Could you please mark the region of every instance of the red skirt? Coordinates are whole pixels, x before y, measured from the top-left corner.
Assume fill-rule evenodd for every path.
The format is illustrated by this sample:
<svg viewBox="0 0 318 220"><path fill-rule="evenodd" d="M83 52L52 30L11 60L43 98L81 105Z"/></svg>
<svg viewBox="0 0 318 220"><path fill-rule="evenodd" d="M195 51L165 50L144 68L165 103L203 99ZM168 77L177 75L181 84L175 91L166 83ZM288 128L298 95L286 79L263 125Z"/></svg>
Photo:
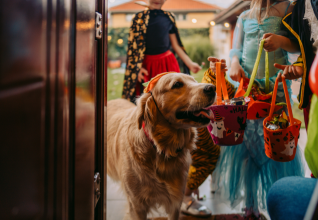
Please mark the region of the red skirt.
<svg viewBox="0 0 318 220"><path fill-rule="evenodd" d="M161 73L168 72L176 72L180 73L180 69L177 61L173 53L169 50L161 54L155 55L145 55L142 67L146 69L147 70L149 75L148 76L144 75L145 80L143 81L147 82L152 78ZM136 89L136 96L140 96L141 95L144 88L137 78Z"/></svg>

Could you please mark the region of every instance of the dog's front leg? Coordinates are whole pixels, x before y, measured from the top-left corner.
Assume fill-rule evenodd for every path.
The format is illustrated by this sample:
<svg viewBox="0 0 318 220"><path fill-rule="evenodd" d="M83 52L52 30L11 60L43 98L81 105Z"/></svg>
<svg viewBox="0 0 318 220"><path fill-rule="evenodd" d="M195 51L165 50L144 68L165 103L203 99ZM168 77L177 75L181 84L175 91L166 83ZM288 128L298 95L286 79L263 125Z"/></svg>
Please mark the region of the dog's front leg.
<svg viewBox="0 0 318 220"><path fill-rule="evenodd" d="M147 217L148 209L141 204L132 204L130 201L129 204L129 212L131 220L147 220Z"/></svg>
<svg viewBox="0 0 318 220"><path fill-rule="evenodd" d="M180 212L180 208L176 208L176 210L175 208L171 214L169 214L169 220L178 220L179 218Z"/></svg>

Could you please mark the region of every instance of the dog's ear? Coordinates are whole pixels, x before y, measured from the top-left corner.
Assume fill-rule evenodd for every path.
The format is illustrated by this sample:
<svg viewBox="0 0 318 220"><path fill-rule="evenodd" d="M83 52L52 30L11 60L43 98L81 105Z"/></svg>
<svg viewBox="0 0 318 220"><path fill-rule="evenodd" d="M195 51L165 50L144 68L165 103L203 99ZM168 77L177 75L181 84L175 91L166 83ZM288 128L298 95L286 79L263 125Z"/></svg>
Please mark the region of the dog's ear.
<svg viewBox="0 0 318 220"><path fill-rule="evenodd" d="M137 101L137 117L138 127L140 130L142 126L142 122L146 120L148 117L145 115L149 104L149 99L151 98L151 94L149 93L144 93ZM147 104L148 102L148 105Z"/></svg>

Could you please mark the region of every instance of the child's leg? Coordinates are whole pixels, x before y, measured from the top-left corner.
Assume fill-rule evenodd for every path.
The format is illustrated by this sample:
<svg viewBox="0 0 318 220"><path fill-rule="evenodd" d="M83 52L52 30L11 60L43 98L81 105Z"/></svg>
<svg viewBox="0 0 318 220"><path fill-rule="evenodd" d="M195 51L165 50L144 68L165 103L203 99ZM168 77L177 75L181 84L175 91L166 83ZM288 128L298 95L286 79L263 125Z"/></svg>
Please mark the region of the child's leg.
<svg viewBox="0 0 318 220"><path fill-rule="evenodd" d="M309 115L311 103L311 101L310 101L307 106L307 107L303 109L304 118L306 130L307 130L307 128L309 120ZM308 99L311 100L311 97Z"/></svg>
<svg viewBox="0 0 318 220"><path fill-rule="evenodd" d="M245 190L246 195L245 212L245 216L247 217L256 216L254 217L259 217L258 205L257 198L254 198L255 195L254 195L252 187L253 187L253 184L250 183L254 180L251 180L251 182L246 182L245 185L246 185ZM244 174L246 175L245 180L247 180L249 175L249 173L247 172ZM247 163L250 162L249 160Z"/></svg>
<svg viewBox="0 0 318 220"><path fill-rule="evenodd" d="M217 145L215 145L209 133L207 128L201 128L197 129L198 133L198 139L196 143L198 149L192 152L192 163L189 171L187 187L191 190L196 190L214 170L220 153L220 147ZM210 83L216 85L216 77L214 72L209 68L204 74L202 81L202 83ZM229 98L233 98L235 93L234 86L226 80L227 90L228 90Z"/></svg>
<svg viewBox="0 0 318 220"><path fill-rule="evenodd" d="M198 188L214 170L220 154L220 147L217 145L215 145L207 128L197 128L198 134L198 139L196 143L197 149L192 152L192 163L189 170L186 194L185 193L184 203L186 203L193 198L190 198L192 192L196 192ZM209 68L205 73L201 83L211 83L215 85L216 80L215 73ZM234 86L226 80L228 90L229 98L233 98L235 91Z"/></svg>
<svg viewBox="0 0 318 220"><path fill-rule="evenodd" d="M196 190L206 179L214 170L220 153L220 147L217 145L215 145L211 137L207 128L197 128L198 134L198 139L196 143L197 149L192 152L192 163L189 170L187 186L190 190Z"/></svg>
<svg viewBox="0 0 318 220"><path fill-rule="evenodd" d="M211 137L207 128L197 128L198 138L196 142L197 149L191 153L192 155L192 163L189 170L187 183L183 203L181 208L182 212L190 215L203 217L211 215L211 211L206 207L202 205L192 197L192 193L196 193L199 200L199 195L198 188L214 170L220 153L220 147L217 145L215 145Z"/></svg>

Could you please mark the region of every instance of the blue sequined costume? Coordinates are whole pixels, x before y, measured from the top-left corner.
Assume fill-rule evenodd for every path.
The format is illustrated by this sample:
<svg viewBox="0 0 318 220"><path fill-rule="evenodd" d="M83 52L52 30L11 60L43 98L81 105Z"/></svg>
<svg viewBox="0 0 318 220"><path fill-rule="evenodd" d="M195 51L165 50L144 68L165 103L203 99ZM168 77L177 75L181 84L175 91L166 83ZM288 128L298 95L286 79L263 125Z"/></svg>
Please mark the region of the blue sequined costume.
<svg viewBox="0 0 318 220"><path fill-rule="evenodd" d="M221 147L221 154L216 169L213 174L212 179L215 187L221 194L223 199L230 202L232 209L242 201L245 202L246 207L255 211L262 209L266 209L266 196L272 184L280 178L288 176L304 176L301 153L298 146L295 160L288 162L277 162L270 159L265 155L263 127L263 118L256 120L247 120L247 126L242 144L234 146L225 146ZM256 59L260 41L265 33L272 33L282 35L281 23L282 17L271 16L265 19L261 25L257 20L248 17L249 10L244 12L239 16L234 33L234 37L233 48L230 53L230 57L237 56L243 69L244 69L246 76L250 78L254 65ZM288 64L287 54L283 49L279 49L269 53L270 89L272 91L279 70L272 65L275 63L284 64ZM256 77L256 80L263 91L265 86L265 52L263 52ZM282 83L280 83L277 94L277 102L285 102L285 98ZM289 90L289 97L291 97L291 81L286 80ZM238 85L233 81L228 77L233 84Z"/></svg>

